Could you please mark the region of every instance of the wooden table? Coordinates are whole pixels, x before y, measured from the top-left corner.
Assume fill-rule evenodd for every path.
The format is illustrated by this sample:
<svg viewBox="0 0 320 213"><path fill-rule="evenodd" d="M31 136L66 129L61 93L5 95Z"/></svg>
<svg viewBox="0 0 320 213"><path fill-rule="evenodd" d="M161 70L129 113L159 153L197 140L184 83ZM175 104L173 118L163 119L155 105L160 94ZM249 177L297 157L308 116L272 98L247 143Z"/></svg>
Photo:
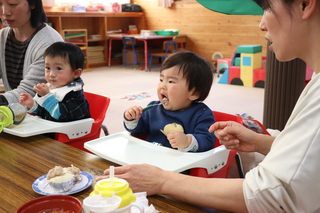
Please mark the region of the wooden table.
<svg viewBox="0 0 320 213"><path fill-rule="evenodd" d="M111 66L111 62L112 46L112 41L115 40L122 40L123 37L134 37L136 40L145 42L144 43L144 53L145 69L147 72L148 68L148 41L151 40L168 40L172 39L175 35L161 36L163 35L147 36L142 36L139 34L112 34L107 36L108 40L109 38L109 47L108 62L108 66Z"/></svg>
<svg viewBox="0 0 320 213"><path fill-rule="evenodd" d="M89 153L83 151L40 135L31 137L22 138L1 132L0 135L0 206L0 212L8 212L13 213L22 205L28 201L43 196L33 191L32 184L36 179L45 174L52 168L57 165L67 167L72 164L84 171L89 173L94 177L102 174L103 171L111 165L117 166L113 163ZM215 210L190 205L164 196L157 195L148 197L149 203L154 205L156 209L163 213L170 212L178 213L190 212L194 213L213 212L218 212ZM90 187L82 191L72 195L76 197L82 202L84 198L88 196L93 190L94 182Z"/></svg>

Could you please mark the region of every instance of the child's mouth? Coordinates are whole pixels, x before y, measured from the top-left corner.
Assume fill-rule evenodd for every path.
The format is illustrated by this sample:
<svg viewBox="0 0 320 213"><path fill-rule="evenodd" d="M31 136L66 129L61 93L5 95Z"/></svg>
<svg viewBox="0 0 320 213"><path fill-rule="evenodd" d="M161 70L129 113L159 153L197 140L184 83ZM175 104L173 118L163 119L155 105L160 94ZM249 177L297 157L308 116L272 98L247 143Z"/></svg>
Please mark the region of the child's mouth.
<svg viewBox="0 0 320 213"><path fill-rule="evenodd" d="M164 105L167 105L169 100L167 97L163 97L162 101L160 102Z"/></svg>

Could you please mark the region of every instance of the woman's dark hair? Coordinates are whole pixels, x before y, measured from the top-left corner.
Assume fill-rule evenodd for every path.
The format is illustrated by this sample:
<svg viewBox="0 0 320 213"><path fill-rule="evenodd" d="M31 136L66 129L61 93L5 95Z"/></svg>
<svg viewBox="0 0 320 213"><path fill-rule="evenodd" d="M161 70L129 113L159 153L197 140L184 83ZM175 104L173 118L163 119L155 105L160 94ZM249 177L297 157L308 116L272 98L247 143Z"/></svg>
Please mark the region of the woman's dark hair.
<svg viewBox="0 0 320 213"><path fill-rule="evenodd" d="M252 0L256 3L264 10L266 10L271 9L269 10L273 11L272 7L271 0ZM295 0L280 0L284 3L285 6L286 4L289 9L290 7Z"/></svg>
<svg viewBox="0 0 320 213"><path fill-rule="evenodd" d="M41 24L45 22L47 22L47 18L43 8L42 1L43 0L27 0L29 5L29 7L34 6L34 9L31 9L31 15L30 19L31 25L32 27L36 28ZM0 18L0 24L3 24L2 20Z"/></svg>
<svg viewBox="0 0 320 213"><path fill-rule="evenodd" d="M74 70L81 68L82 70L84 67L84 56L83 52L77 45L67 42L55 42L46 49L44 53L44 57L50 56L51 57L56 57L58 56L67 60L68 60L71 67Z"/></svg>
<svg viewBox="0 0 320 213"><path fill-rule="evenodd" d="M184 50L173 54L164 61L160 69L160 73L164 70L176 66L179 68L179 72L183 72L183 76L186 80L189 86L188 87L189 91L195 88L195 92L199 92L199 97L196 101L202 101L206 99L210 91L213 81L213 67L211 63L207 60L190 51Z"/></svg>
<svg viewBox="0 0 320 213"><path fill-rule="evenodd" d="M29 7L34 6L34 9L31 9L31 15L30 20L32 27L36 28L37 27L41 24L47 21L47 18L43 8L42 1L43 0L27 0L29 4Z"/></svg>

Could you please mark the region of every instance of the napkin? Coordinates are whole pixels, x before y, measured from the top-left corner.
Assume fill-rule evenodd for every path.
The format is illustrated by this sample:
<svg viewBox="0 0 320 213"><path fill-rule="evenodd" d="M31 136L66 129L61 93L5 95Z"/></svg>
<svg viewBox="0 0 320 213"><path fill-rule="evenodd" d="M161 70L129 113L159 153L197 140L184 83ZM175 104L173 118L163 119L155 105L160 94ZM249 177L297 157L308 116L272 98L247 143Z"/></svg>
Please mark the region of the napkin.
<svg viewBox="0 0 320 213"><path fill-rule="evenodd" d="M134 193L134 194L136 197L136 202L141 203L139 204L143 205L144 209L144 213L157 213L161 211L156 210L154 206L151 204L149 207L148 202L148 201L146 192L140 192L138 193ZM139 209L135 208L132 208L131 211L131 213L140 213Z"/></svg>

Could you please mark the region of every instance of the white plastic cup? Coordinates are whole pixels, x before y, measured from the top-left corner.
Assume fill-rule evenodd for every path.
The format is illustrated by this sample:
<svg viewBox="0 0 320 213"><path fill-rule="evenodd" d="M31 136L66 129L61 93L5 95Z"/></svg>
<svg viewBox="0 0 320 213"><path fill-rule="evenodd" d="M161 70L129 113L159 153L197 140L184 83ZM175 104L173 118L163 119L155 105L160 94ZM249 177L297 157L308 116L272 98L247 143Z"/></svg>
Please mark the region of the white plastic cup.
<svg viewBox="0 0 320 213"><path fill-rule="evenodd" d="M137 202L134 202L129 205L125 207L112 211L112 213L131 213L131 209L136 207L137 208L139 209L140 213L144 213L144 209L143 205Z"/></svg>
<svg viewBox="0 0 320 213"><path fill-rule="evenodd" d="M119 207L119 206L121 202L121 198L117 196L107 197L103 197L99 195L93 195L95 196L90 196L84 199L83 202L83 209L85 213L103 213L112 212Z"/></svg>
<svg viewBox="0 0 320 213"><path fill-rule="evenodd" d="M83 207L84 213L131 213L131 208L135 208L135 207L139 209L140 213L144 213L144 208L142 204L135 202L133 202L123 208L117 209L119 206L121 202L121 198L117 196L109 197L102 197L99 195L93 195L95 196L90 196L84 199L83 202Z"/></svg>

